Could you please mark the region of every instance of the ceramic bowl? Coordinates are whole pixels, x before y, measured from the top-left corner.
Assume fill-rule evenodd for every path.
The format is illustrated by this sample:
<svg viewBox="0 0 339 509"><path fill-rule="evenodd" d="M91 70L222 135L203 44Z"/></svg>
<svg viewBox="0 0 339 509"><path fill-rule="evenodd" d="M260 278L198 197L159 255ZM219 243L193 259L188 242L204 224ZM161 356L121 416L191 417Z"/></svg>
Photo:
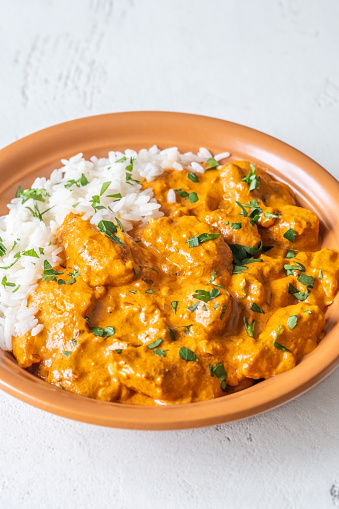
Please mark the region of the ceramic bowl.
<svg viewBox="0 0 339 509"><path fill-rule="evenodd" d="M161 112L129 112L102 115L75 120L48 128L19 140L0 151L0 213L6 213L6 205L13 197L18 186L29 187L37 176L48 176L52 170L61 166L60 160L83 151L85 157L95 156L106 156L109 150L139 149L157 144L159 148L175 146L181 150L197 152L200 146L207 147L213 154L230 151L233 159L246 159L258 164L278 179L292 187L296 194L299 204L314 211L321 220L322 246L339 249L339 183L317 163L290 146L267 135L246 127L218 119L188 114ZM326 336L315 350L304 358L300 364L290 371L257 384L243 391L210 401L181 405L149 407L124 405L95 400L76 395L44 382L18 366L13 356L9 352L0 351L0 389L32 405L61 416L89 423L112 427L151 430L164 430L200 427L242 419L268 410L294 398L309 389L329 374L338 365L339 351L338 298L326 312L327 321Z"/></svg>

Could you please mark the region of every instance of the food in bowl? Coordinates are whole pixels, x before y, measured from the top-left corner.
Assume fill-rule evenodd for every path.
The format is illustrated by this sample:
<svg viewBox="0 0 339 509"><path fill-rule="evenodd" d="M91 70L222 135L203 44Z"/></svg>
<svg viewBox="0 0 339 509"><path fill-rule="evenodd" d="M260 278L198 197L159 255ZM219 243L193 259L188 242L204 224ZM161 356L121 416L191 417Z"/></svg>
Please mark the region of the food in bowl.
<svg viewBox="0 0 339 509"><path fill-rule="evenodd" d="M314 350L324 334L324 312L336 296L339 267L338 251L318 248L319 220L313 212L297 206L293 191L255 164L241 161L228 162L229 153L213 156L204 148L197 154L180 154L176 148L162 150L153 147L139 151L111 152L108 158L85 160L81 154L63 162L64 168L54 171L49 179L38 178L30 189L19 189L0 225L2 263L0 267L1 316L0 320L2 347L12 351L20 365L48 382L75 393L107 401L140 405L187 403L220 397L294 368L306 354Z"/></svg>

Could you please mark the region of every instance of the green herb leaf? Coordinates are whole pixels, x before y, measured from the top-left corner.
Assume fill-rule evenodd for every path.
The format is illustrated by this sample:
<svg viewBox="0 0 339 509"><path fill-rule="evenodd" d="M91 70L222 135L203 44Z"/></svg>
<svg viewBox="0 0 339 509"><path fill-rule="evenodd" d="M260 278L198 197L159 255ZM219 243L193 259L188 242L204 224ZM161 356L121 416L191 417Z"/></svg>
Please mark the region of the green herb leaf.
<svg viewBox="0 0 339 509"><path fill-rule="evenodd" d="M198 237L195 236L190 238L186 241L189 245L189 248L197 247L199 245L199 241Z"/></svg>
<svg viewBox="0 0 339 509"><path fill-rule="evenodd" d="M176 313L177 308L178 304L178 301L172 301L171 303L174 313L175 315Z"/></svg>
<svg viewBox="0 0 339 509"><path fill-rule="evenodd" d="M297 262L293 263L295 264L284 264L284 269L286 270L286 274L289 275L293 275L294 273L292 272L296 270L299 271L304 271L305 269L305 268L301 263Z"/></svg>
<svg viewBox="0 0 339 509"><path fill-rule="evenodd" d="M7 250L3 243L3 240L0 236L0 257L3 257L6 253Z"/></svg>
<svg viewBox="0 0 339 509"><path fill-rule="evenodd" d="M228 306L224 305L223 304L221 312L220 319L221 321L224 317L227 309L227 307Z"/></svg>
<svg viewBox="0 0 339 509"><path fill-rule="evenodd" d="M44 255L44 249L40 247L39 248L39 253L43 255Z"/></svg>
<svg viewBox="0 0 339 509"><path fill-rule="evenodd" d="M112 201L116 202L114 201L119 201L122 197L121 193L117 193L117 194L110 195L106 195L106 197L109 197L116 198L116 199Z"/></svg>
<svg viewBox="0 0 339 509"><path fill-rule="evenodd" d="M187 178L191 180L192 182L197 183L199 182L199 180L196 175L192 172L190 172L187 174Z"/></svg>
<svg viewBox="0 0 339 509"><path fill-rule="evenodd" d="M296 255L297 254L292 251L287 251L286 256L287 259L290 259L295 257Z"/></svg>
<svg viewBox="0 0 339 509"><path fill-rule="evenodd" d="M56 277L64 272L61 271L55 271L47 260L44 260L44 268L42 276L42 281L54 281L58 278Z"/></svg>
<svg viewBox="0 0 339 509"><path fill-rule="evenodd" d="M203 233L197 236L195 236L190 238L186 241L189 245L190 249L192 247L197 247L198 245L217 238L220 236L220 233Z"/></svg>
<svg viewBox="0 0 339 509"><path fill-rule="evenodd" d="M64 351L63 354L64 356L69 357L71 354L71 352L69 351Z"/></svg>
<svg viewBox="0 0 339 509"><path fill-rule="evenodd" d="M213 288L213 289L209 291L203 290L196 290L194 294L193 293L193 298L200 300L206 303L220 295L220 291L215 288Z"/></svg>
<svg viewBox="0 0 339 509"><path fill-rule="evenodd" d="M122 157L116 161L114 162L117 163L121 163L126 161L128 159L126 158L128 157L124 156Z"/></svg>
<svg viewBox="0 0 339 509"><path fill-rule="evenodd" d="M68 273L68 275L72 278L68 280L65 280L61 279L57 280L58 285L71 285L75 283L77 278L78 277L80 276L80 272L73 269L72 273Z"/></svg>
<svg viewBox="0 0 339 509"><path fill-rule="evenodd" d="M290 228L283 234L283 237L291 242L294 242L295 238L297 234L297 233L294 229Z"/></svg>
<svg viewBox="0 0 339 509"><path fill-rule="evenodd" d="M308 289L307 290L306 292L301 292L290 283L289 282L288 288L288 292L296 297L299 301L303 301L306 300L310 293Z"/></svg>
<svg viewBox="0 0 339 509"><path fill-rule="evenodd" d="M94 335L105 338L113 336L115 334L115 330L114 327L110 326L109 326L105 328L97 327L89 327L89 328Z"/></svg>
<svg viewBox="0 0 339 509"><path fill-rule="evenodd" d="M237 205L241 208L241 213L239 214L245 216L243 217L248 217L248 213L245 207L245 205L237 201L236 200Z"/></svg>
<svg viewBox="0 0 339 509"><path fill-rule="evenodd" d="M34 217L38 218L41 221L43 221L43 215L53 208L54 207L51 207L42 212L40 212L39 208L36 203L35 205L34 203L33 209L30 207L26 207L26 209L30 210L33 216Z"/></svg>
<svg viewBox="0 0 339 509"><path fill-rule="evenodd" d="M117 227L112 223L114 222L101 220L98 224L98 228L101 232L102 233L106 234L111 240L118 244L122 246L124 244L123 243L120 238L115 235L114 235L117 231Z"/></svg>
<svg viewBox="0 0 339 509"><path fill-rule="evenodd" d="M89 182L85 175L82 173L80 178L77 180L70 180L63 186L67 189L69 189L74 185L76 185L76 187L85 186L89 183Z"/></svg>
<svg viewBox="0 0 339 509"><path fill-rule="evenodd" d="M197 359L197 358L193 351L185 347L181 347L179 351L179 355L183 360L187 361L191 361L195 362Z"/></svg>
<svg viewBox="0 0 339 509"><path fill-rule="evenodd" d="M270 218L277 218L280 217L276 214L273 214L268 212L265 212L264 215L265 217Z"/></svg>
<svg viewBox="0 0 339 509"><path fill-rule="evenodd" d="M311 310L307 310L303 312L306 314L311 314Z"/></svg>
<svg viewBox="0 0 339 509"><path fill-rule="evenodd" d="M152 351L154 352L153 353L160 357L166 357L166 353L164 353L168 351L169 350L156 349Z"/></svg>
<svg viewBox="0 0 339 509"><path fill-rule="evenodd" d="M253 320L251 324L249 324L247 318L245 317L243 317L243 319L245 327L247 333L250 337L254 338L254 329L256 321L257 320Z"/></svg>
<svg viewBox="0 0 339 509"><path fill-rule="evenodd" d="M147 345L148 348L152 350L156 348L162 344L163 340L160 338L158 339L157 339L151 343Z"/></svg>
<svg viewBox="0 0 339 509"><path fill-rule="evenodd" d="M261 313L264 314L265 312L254 302L251 307L250 309L255 312Z"/></svg>
<svg viewBox="0 0 339 509"><path fill-rule="evenodd" d="M22 190L21 186L20 185L17 191L16 196L17 197L21 197L22 199L22 204L29 200L30 199L32 199L36 201L45 202L45 201L44 197L49 196L48 192L44 189L35 189L29 188L31 189Z"/></svg>
<svg viewBox="0 0 339 509"><path fill-rule="evenodd" d="M144 292L148 294L153 294L153 290L151 289L149 289Z"/></svg>
<svg viewBox="0 0 339 509"><path fill-rule="evenodd" d="M213 158L208 158L207 160L207 164L210 166L204 171L212 170L218 167L220 163Z"/></svg>
<svg viewBox="0 0 339 509"><path fill-rule="evenodd" d="M261 179L261 177L256 175L256 169L254 165L250 163L250 173L242 179L241 180L241 181L245 181L249 186L249 190L250 192L261 187L259 183Z"/></svg>
<svg viewBox="0 0 339 509"><path fill-rule="evenodd" d="M242 226L241 222L237 222L239 223L231 223L231 227L234 229L241 229L242 227Z"/></svg>
<svg viewBox="0 0 339 509"><path fill-rule="evenodd" d="M39 258L39 256L34 249L32 249L22 252L23 257L24 256L28 256L32 257Z"/></svg>
<svg viewBox="0 0 339 509"><path fill-rule="evenodd" d="M242 274L244 272L249 268L243 265L235 265L232 271L232 275L238 274Z"/></svg>
<svg viewBox="0 0 339 509"><path fill-rule="evenodd" d="M183 198L187 198L189 196L187 192L182 189L175 189L175 191L179 196Z"/></svg>
<svg viewBox="0 0 339 509"><path fill-rule="evenodd" d="M189 200L190 203L194 203L198 201L199 200L198 195L194 192L190 192L188 196Z"/></svg>
<svg viewBox="0 0 339 509"><path fill-rule="evenodd" d="M214 283L216 274L217 274L217 273L216 269L212 274L210 279L209 282L210 283Z"/></svg>
<svg viewBox="0 0 339 509"><path fill-rule="evenodd" d="M199 301L197 302L193 305L189 307L188 308L189 311L192 312L196 310L199 304Z"/></svg>
<svg viewBox="0 0 339 509"><path fill-rule="evenodd" d="M226 383L227 373L223 363L222 362L218 362L214 367L210 363L209 366L210 374L212 377L216 376L220 381L220 386L222 390L226 390Z"/></svg>
<svg viewBox="0 0 339 509"><path fill-rule="evenodd" d="M78 344L76 340L73 338L71 341L74 346L77 347Z"/></svg>
<svg viewBox="0 0 339 509"><path fill-rule="evenodd" d="M315 281L315 278L311 276L309 276L305 274L301 274L297 277L297 281L306 286L309 288L313 288L313 285Z"/></svg>
<svg viewBox="0 0 339 509"><path fill-rule="evenodd" d="M297 324L298 316L296 315L292 315L288 317L287 324L290 330L294 329Z"/></svg>
<svg viewBox="0 0 339 509"><path fill-rule="evenodd" d="M15 283L12 283L8 282L7 277L8 276L4 276L2 279L1 284L4 288L9 287L14 287L16 286Z"/></svg>
<svg viewBox="0 0 339 509"><path fill-rule="evenodd" d="M103 183L101 188L100 195L101 197L109 187L111 183L111 181L109 181L104 183Z"/></svg>
<svg viewBox="0 0 339 509"><path fill-rule="evenodd" d="M319 270L318 278L321 279L323 278L323 274L322 270Z"/></svg>
<svg viewBox="0 0 339 509"><path fill-rule="evenodd" d="M279 325L277 330L275 334L275 338L273 342L273 345L278 349L285 352L291 352L290 350L279 343L277 342L276 341L277 338L282 331L282 329L281 325Z"/></svg>

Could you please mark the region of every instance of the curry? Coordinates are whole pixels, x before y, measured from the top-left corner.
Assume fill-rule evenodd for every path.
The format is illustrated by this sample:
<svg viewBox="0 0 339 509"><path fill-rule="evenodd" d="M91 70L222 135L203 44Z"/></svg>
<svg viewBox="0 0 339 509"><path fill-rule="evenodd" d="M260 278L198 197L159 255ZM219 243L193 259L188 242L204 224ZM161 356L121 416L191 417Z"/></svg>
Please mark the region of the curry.
<svg viewBox="0 0 339 509"><path fill-rule="evenodd" d="M151 182L142 181L143 188L151 188L164 213L163 217L150 220L146 226L136 227L128 234L123 231L121 223L104 221L96 227L76 213L68 214L58 232L58 239L64 250L64 264L53 268L46 262L42 280L29 297L29 305L38 309L37 317L45 328L34 337L29 333L13 338L13 352L20 365L52 384L84 396L126 404L147 405L197 402L223 396L294 368L306 354L314 350L323 336L325 324L324 313L336 295L339 272L338 252L324 248L319 250L319 221L314 213L298 206L292 190L249 162L235 162L221 168L206 164L205 173L169 170ZM175 190L176 200L168 201L170 190Z"/></svg>

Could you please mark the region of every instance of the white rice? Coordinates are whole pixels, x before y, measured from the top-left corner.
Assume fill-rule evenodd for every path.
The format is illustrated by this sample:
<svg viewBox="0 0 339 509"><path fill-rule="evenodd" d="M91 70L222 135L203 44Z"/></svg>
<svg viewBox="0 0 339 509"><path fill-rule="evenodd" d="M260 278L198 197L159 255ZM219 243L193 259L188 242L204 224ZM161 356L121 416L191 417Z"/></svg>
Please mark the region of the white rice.
<svg viewBox="0 0 339 509"><path fill-rule="evenodd" d="M213 156L206 148L200 148L198 155L191 153L181 154L176 147L161 150L154 146L149 149L143 149L138 152L129 149L124 152L109 152L108 158L93 157L88 161L78 154L68 160L62 160L63 167L53 171L49 179L37 178L32 185L32 189L43 189L49 194L43 197L45 202L28 199L24 204L21 197L14 198L8 206L9 211L7 215L0 217L0 234L2 245L7 251L0 260L0 348L11 350L12 337L31 331L31 335L37 335L43 328L35 316L38 310L27 305L27 297L37 286L42 274L45 259L54 267L62 261L60 255L62 248L57 245L56 232L69 212L83 212L83 218L96 225L102 220L111 221L118 216L126 231L131 230L135 221L146 225L150 217L159 218L163 215L151 189L142 190L142 186L133 180L139 181L143 178L151 182L166 169L172 169L180 171L185 167L194 172L203 173L204 169L201 164ZM90 202L94 195L100 196L100 204L105 208L95 211ZM64 187L72 180L78 181L83 175L88 179L88 185L74 184L69 188ZM42 217L42 222L38 217L34 217L30 209L34 210L36 205L41 213L49 209ZM175 191L170 190L167 199L172 203L176 201ZM230 156L228 152L214 157L218 161ZM100 194L103 184L110 182L102 197ZM132 172L127 171L132 157L133 167ZM107 197L118 193L122 198ZM37 257L26 253L35 250ZM132 180L126 183L126 175L130 175Z"/></svg>

